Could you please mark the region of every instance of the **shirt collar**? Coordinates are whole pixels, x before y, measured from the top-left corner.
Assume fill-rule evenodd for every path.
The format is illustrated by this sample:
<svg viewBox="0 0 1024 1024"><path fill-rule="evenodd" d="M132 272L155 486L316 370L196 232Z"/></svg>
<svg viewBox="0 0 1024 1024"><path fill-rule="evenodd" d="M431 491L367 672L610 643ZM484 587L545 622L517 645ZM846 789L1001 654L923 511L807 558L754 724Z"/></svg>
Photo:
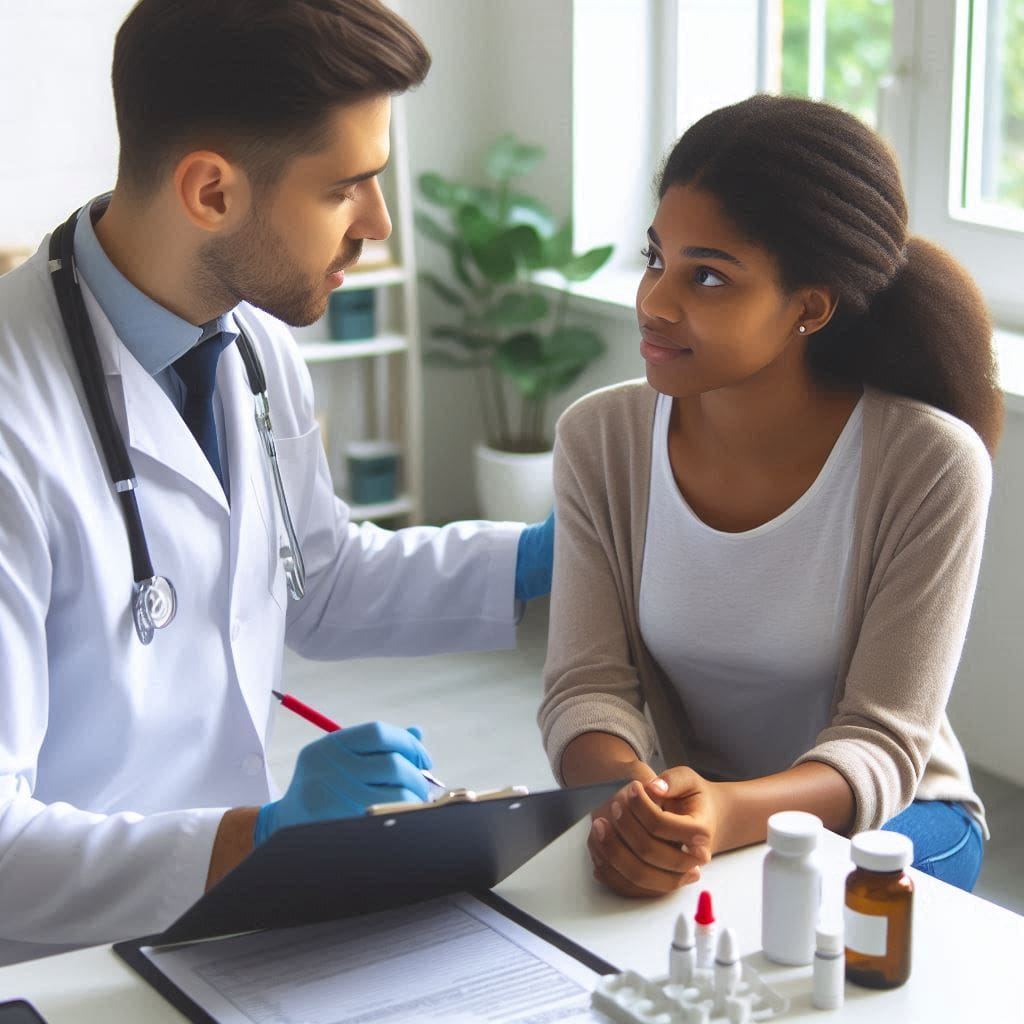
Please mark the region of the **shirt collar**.
<svg viewBox="0 0 1024 1024"><path fill-rule="evenodd" d="M76 223L74 245L77 268L121 341L145 370L152 375L158 374L195 345L221 331L237 336L239 332L232 310L199 327L189 323L159 304L132 284L112 263L97 238L93 224L93 214L98 218L111 198L106 194L86 204Z"/></svg>

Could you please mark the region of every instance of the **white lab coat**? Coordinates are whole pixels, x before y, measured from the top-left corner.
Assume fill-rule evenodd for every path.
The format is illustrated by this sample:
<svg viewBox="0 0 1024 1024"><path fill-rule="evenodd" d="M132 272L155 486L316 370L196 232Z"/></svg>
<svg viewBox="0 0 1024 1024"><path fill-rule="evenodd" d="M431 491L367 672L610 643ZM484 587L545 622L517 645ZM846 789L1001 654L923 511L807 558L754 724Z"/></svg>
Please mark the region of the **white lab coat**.
<svg viewBox="0 0 1024 1024"><path fill-rule="evenodd" d="M0 964L77 944L98 943L161 930L202 894L214 835L224 808L265 803L272 795L265 754L272 690L280 679L284 643L308 657L331 658L497 648L514 645L514 564L520 524L466 524L392 532L350 522L347 507L334 494L313 412L312 383L289 332L279 322L246 306L239 313L265 367L282 472L307 571L306 597L290 603L277 549L284 534L270 473L254 426L252 397L239 353L232 346L220 357L218 388L231 482L231 509L209 464L163 390L127 351L87 289L84 293L101 352L109 394L138 477L137 493L154 569L176 584L179 605L175 621L146 647L136 639L130 611L132 572L124 520L97 443L47 272L45 244L29 262L0 280L0 871Z"/></svg>

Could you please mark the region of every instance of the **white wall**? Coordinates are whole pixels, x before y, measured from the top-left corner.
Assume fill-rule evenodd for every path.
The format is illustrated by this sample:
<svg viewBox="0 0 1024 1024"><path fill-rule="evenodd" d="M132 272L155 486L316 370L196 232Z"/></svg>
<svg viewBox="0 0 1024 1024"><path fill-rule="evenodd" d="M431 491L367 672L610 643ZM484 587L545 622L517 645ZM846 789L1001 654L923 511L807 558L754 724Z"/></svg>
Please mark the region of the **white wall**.
<svg viewBox="0 0 1024 1024"><path fill-rule="evenodd" d="M1024 743L1020 740L1024 721L1024 529L1024 398L1011 396L1003 439L995 461L993 492L980 580L968 637L950 707L951 719L970 761L1024 785Z"/></svg>
<svg viewBox="0 0 1024 1024"><path fill-rule="evenodd" d="M563 218L571 210L571 43L572 5L570 0L405 0L394 5L420 33L432 54L433 65L425 84L407 98L413 181L424 171L436 171L448 177L483 182L479 158L493 138L510 131L547 149L546 159L524 184ZM427 519L439 522L478 515L472 479L472 448L484 435L474 375L427 367L424 372L425 504ZM450 276L447 261L435 268L441 249L419 237L416 250L420 270L436 269L442 277ZM448 311L426 290L420 294L423 324L442 323Z"/></svg>
<svg viewBox="0 0 1024 1024"><path fill-rule="evenodd" d="M116 169L117 140L110 84L110 70L114 36L134 0L0 0L0 247L37 247L41 237L84 201L113 186Z"/></svg>

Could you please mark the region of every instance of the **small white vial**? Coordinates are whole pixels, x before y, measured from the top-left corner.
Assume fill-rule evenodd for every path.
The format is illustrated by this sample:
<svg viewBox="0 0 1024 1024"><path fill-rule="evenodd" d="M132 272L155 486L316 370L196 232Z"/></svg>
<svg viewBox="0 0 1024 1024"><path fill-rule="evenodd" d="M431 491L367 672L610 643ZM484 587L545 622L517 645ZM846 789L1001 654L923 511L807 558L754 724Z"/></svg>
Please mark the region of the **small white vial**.
<svg viewBox="0 0 1024 1024"><path fill-rule="evenodd" d="M813 979L812 1002L816 1008L826 1010L835 1009L843 1005L845 986L845 958L843 933L841 925L821 922L816 930L816 945L813 964Z"/></svg>
<svg viewBox="0 0 1024 1024"><path fill-rule="evenodd" d="M814 815L798 811L783 811L768 818L768 843L770 848L763 863L762 951L771 960L784 965L807 965L812 963L815 946L815 933L821 898L821 873L817 850L823 822Z"/></svg>
<svg viewBox="0 0 1024 1024"><path fill-rule="evenodd" d="M669 953L669 982L673 985L688 986L691 982L696 964L696 956L694 926L687 914L680 914L677 919L672 942Z"/></svg>
<svg viewBox="0 0 1024 1024"><path fill-rule="evenodd" d="M714 979L713 986L715 1011L720 1014L725 1011L727 998L735 995L740 984L742 973L737 940L733 929L725 928L719 934L714 965Z"/></svg>

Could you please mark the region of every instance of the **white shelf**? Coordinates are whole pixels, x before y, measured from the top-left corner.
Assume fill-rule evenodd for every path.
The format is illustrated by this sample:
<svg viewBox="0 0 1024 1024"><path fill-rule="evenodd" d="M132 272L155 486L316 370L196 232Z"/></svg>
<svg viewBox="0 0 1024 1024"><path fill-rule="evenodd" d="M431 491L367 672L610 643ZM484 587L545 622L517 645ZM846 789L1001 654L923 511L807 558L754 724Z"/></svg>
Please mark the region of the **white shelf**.
<svg viewBox="0 0 1024 1024"><path fill-rule="evenodd" d="M348 291L390 286L404 283L408 278L403 266L389 266L365 270L358 270L358 264L356 269L346 272L345 281L340 290Z"/></svg>
<svg viewBox="0 0 1024 1024"><path fill-rule="evenodd" d="M392 501L370 504L362 504L348 503L352 520L357 521L373 520L408 515L413 509L413 501L409 496L403 495ZM343 495L343 500L349 501Z"/></svg>
<svg viewBox="0 0 1024 1024"><path fill-rule="evenodd" d="M300 354L307 363L316 363L370 357L407 351L409 347L408 339L404 335L396 334L383 334L364 340L342 341L329 340L300 342L299 347Z"/></svg>

